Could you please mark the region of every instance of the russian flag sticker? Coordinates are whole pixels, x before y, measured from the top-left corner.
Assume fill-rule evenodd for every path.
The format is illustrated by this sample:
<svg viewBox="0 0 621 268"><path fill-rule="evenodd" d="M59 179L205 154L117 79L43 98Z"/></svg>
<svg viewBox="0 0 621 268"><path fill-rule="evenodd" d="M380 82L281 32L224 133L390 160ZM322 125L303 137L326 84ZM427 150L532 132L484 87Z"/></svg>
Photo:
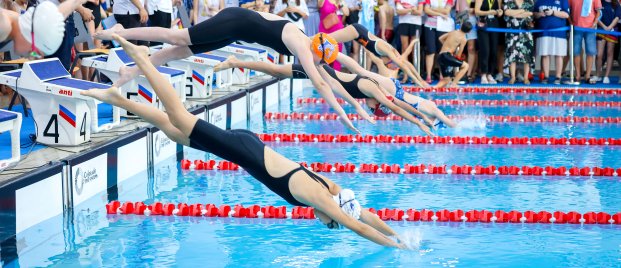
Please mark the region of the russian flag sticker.
<svg viewBox="0 0 621 268"><path fill-rule="evenodd" d="M59 104L59 115L64 119L71 125L75 128L76 126L76 117L70 110L63 106Z"/></svg>
<svg viewBox="0 0 621 268"><path fill-rule="evenodd" d="M198 71L192 70L192 79L196 81L200 84L203 85L205 85L204 77L197 72Z"/></svg>
<svg viewBox="0 0 621 268"><path fill-rule="evenodd" d="M275 57L271 54L268 53L267 56L268 60L273 63L274 63L275 59Z"/></svg>
<svg viewBox="0 0 621 268"><path fill-rule="evenodd" d="M143 86L139 84L138 87L138 94L148 101L150 104L153 100L153 94L149 91Z"/></svg>

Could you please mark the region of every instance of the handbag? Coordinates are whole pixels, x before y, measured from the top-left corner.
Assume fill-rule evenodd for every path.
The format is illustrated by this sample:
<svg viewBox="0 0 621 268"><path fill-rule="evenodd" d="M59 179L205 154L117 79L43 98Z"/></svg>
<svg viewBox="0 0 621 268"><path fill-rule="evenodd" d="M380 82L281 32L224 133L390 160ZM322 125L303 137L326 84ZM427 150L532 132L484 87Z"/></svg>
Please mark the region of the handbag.
<svg viewBox="0 0 621 268"><path fill-rule="evenodd" d="M324 28L325 29L329 29L331 28L340 22L340 21L336 13L331 13L322 20L322 24Z"/></svg>

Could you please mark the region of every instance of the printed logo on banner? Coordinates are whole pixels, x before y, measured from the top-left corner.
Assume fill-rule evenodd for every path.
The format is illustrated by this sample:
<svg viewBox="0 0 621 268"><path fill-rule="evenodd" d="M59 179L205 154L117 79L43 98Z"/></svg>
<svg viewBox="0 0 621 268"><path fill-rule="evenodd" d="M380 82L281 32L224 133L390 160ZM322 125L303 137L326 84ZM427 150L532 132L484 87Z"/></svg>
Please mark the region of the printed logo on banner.
<svg viewBox="0 0 621 268"><path fill-rule="evenodd" d="M85 185L97 179L99 176L97 173L97 169L94 167L90 169L83 169L79 167L76 170L74 178L74 183L77 195L81 195Z"/></svg>
<svg viewBox="0 0 621 268"><path fill-rule="evenodd" d="M59 110L58 114L66 121L72 126L75 128L76 126L76 116L68 109L62 105L59 104Z"/></svg>
<svg viewBox="0 0 621 268"><path fill-rule="evenodd" d="M153 95L148 89L143 86L139 84L138 85L138 94L141 96L150 103L154 102L153 101Z"/></svg>
<svg viewBox="0 0 621 268"><path fill-rule="evenodd" d="M154 141L154 151L156 155L156 157L159 157L161 152L161 149L171 144L172 142L169 138L163 135L156 135Z"/></svg>
<svg viewBox="0 0 621 268"><path fill-rule="evenodd" d="M257 113L260 113L262 109L262 90L257 90L257 91L250 93L250 103L249 112L252 116L253 115Z"/></svg>
<svg viewBox="0 0 621 268"><path fill-rule="evenodd" d="M74 207L92 197L105 191L107 184L107 152L98 156L79 164L73 165L72 167L71 180L73 184L72 188L73 198L73 203Z"/></svg>
<svg viewBox="0 0 621 268"><path fill-rule="evenodd" d="M228 105L224 104L220 106L209 110L208 112L209 118L208 122L209 122L221 128L222 129L226 129L226 108L227 106Z"/></svg>
<svg viewBox="0 0 621 268"><path fill-rule="evenodd" d="M290 80L288 79L283 80L279 81L279 99L281 100L285 100L289 98L290 94Z"/></svg>

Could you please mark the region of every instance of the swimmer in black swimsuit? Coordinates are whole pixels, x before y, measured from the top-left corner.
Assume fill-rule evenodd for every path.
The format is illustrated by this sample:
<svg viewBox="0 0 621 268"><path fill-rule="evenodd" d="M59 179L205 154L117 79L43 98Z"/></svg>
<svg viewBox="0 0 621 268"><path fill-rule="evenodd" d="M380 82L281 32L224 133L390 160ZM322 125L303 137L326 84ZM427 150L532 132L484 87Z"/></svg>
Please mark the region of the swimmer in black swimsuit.
<svg viewBox="0 0 621 268"><path fill-rule="evenodd" d="M355 132L359 132L347 117L345 112L336 100L334 95L320 75L316 67L320 60L318 56L311 52L311 41L297 26L274 14L256 12L240 8L233 7L222 10L212 18L187 29L171 29L155 27L148 27L125 29L118 24L108 30L98 32L94 37L110 41L112 34L117 34L126 39L161 42L176 45L156 51L150 58L151 62L157 66L173 60L186 58L195 54L218 49L237 41L244 41L250 43L257 43L271 48L282 54L296 56L317 90L338 115L342 123ZM139 74L139 68L135 67L125 67L120 70L120 79L114 84L119 87ZM362 115L367 121L372 119L366 112Z"/></svg>
<svg viewBox="0 0 621 268"><path fill-rule="evenodd" d="M337 59L342 65L353 73L369 77L377 81L382 88L397 99L402 101L413 107L417 111L425 115L428 119L432 121L434 127L442 127L442 125L453 128L457 126L455 122L446 116L443 111L440 110L434 102L406 92L402 87L400 82L396 79L387 77L367 70L363 68L354 60L343 54L338 54ZM373 100L367 100L367 106L378 105L380 109L384 105Z"/></svg>
<svg viewBox="0 0 621 268"><path fill-rule="evenodd" d="M388 96L395 96L394 104L418 118L423 120L429 126L440 126L439 122L450 127L455 127L456 123L445 115L433 102L417 96L405 92L397 79L387 77L367 70L361 67L356 61L340 52L336 59L346 68L357 75L344 73L336 71L331 75L330 79L326 79L336 93L342 96L344 100L351 104L358 110L361 105L353 98L366 98L366 104L372 111L372 113L378 116L385 116L393 112L399 114L398 110L385 105L386 101L380 102L381 95ZM264 62L252 62L240 61L231 55L227 60L214 67L215 71L233 68L246 68L258 71L280 78L307 79L306 74L302 68L296 64L280 65ZM372 82L366 82L360 83L359 79L364 79ZM354 86L353 80L359 81ZM420 127L426 132L427 127ZM332 84L340 82L340 86ZM352 82L341 82L343 80ZM343 95L342 91L348 93ZM376 99L375 95L379 95Z"/></svg>
<svg viewBox="0 0 621 268"><path fill-rule="evenodd" d="M94 89L82 92L82 94L125 109L141 117L159 128L172 140L183 145L212 153L227 160L237 163L255 178L271 190L293 205L315 207L315 216L330 228L341 225L374 242L386 246L404 248L404 244L399 242L398 235L375 215L360 207L355 199L335 201L347 195L348 190L340 188L337 184L325 177L317 174L286 158L265 145L251 132L244 130L223 130L193 115L186 110L171 86L149 61L147 48L136 46L115 34L114 39L124 47L126 53L131 56L150 82L166 109L165 113L154 107L134 102L120 95L118 88L112 87L106 90ZM397 242L389 237L396 237Z"/></svg>
<svg viewBox="0 0 621 268"><path fill-rule="evenodd" d="M409 77L418 85L421 87L430 87L422 78L414 66L393 47L387 42L371 33L363 26L359 24L353 24L330 34L337 42L342 43L348 42L354 40L359 43L370 52L378 57L383 57L387 58L394 63Z"/></svg>

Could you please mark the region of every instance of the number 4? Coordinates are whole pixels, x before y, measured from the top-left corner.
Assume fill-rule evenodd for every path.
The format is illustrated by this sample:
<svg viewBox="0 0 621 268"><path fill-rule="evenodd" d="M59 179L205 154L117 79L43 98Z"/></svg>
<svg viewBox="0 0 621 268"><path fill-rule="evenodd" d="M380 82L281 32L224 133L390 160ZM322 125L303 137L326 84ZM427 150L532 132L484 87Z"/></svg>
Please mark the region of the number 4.
<svg viewBox="0 0 621 268"><path fill-rule="evenodd" d="M79 135L84 137L84 142L86 139L86 118L87 114L85 111L83 118L80 128L80 130Z"/></svg>
<svg viewBox="0 0 621 268"><path fill-rule="evenodd" d="M57 115L55 114L53 114L47 124L46 128L44 129L43 136L48 137L54 137L55 139L55 143L58 143L59 136L58 131L58 122ZM50 134L50 129L52 125L53 123L54 125L54 132L51 132Z"/></svg>

